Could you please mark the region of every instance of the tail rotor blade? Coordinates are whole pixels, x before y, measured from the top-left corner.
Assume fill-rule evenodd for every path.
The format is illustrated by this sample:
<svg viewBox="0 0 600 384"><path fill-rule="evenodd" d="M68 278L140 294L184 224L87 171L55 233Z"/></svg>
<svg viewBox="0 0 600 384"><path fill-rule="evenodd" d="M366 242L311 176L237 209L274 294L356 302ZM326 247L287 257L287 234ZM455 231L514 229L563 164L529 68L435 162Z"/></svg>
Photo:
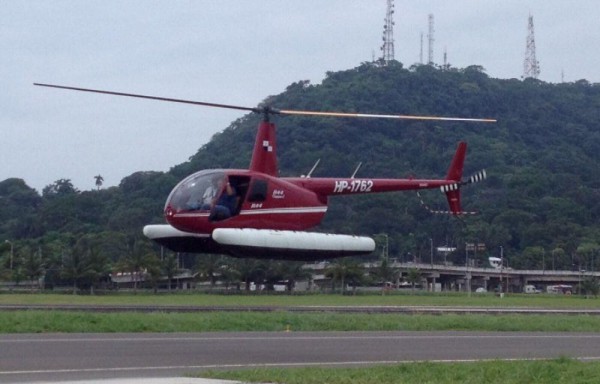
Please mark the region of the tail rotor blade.
<svg viewBox="0 0 600 384"><path fill-rule="evenodd" d="M485 169L484 169L480 171L469 177L470 178L466 181L462 183L464 184L471 184L479 182L484 180L487 178L487 174Z"/></svg>

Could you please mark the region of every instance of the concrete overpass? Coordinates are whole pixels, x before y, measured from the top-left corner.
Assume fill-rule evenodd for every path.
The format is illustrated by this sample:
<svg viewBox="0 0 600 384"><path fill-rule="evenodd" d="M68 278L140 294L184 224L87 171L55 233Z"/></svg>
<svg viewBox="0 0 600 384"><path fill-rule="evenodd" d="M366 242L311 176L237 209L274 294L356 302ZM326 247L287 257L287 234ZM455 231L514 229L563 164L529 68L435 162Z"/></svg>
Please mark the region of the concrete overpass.
<svg viewBox="0 0 600 384"><path fill-rule="evenodd" d="M399 272L397 280L402 281L411 269L418 269L422 278L422 287L430 291L474 291L478 288L483 288L487 291L492 291L501 288L503 292L522 292L525 285L534 285L543 289L550 285L557 285L561 284L572 285L575 289L584 279L592 277L600 278L600 272L596 271L532 270L517 270L510 268L504 268L500 269L465 266L452 266L440 264L403 262L394 261L389 263L390 268ZM312 270L316 278L323 277L324 270L329 266L329 261L320 263L306 264L305 268ZM381 264L380 261L371 263L363 263L363 267L367 270L379 268Z"/></svg>

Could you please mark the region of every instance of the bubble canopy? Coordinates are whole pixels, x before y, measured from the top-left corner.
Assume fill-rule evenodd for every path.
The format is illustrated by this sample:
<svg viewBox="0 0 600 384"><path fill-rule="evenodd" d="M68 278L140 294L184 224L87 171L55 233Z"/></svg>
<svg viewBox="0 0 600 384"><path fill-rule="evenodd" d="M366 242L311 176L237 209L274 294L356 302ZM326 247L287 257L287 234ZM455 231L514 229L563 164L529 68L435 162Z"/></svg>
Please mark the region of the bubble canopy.
<svg viewBox="0 0 600 384"><path fill-rule="evenodd" d="M165 210L169 209L174 212L206 210L210 210L212 202L220 193L223 189L226 176L222 170L204 170L189 176L183 180L173 189L168 198L165 206Z"/></svg>

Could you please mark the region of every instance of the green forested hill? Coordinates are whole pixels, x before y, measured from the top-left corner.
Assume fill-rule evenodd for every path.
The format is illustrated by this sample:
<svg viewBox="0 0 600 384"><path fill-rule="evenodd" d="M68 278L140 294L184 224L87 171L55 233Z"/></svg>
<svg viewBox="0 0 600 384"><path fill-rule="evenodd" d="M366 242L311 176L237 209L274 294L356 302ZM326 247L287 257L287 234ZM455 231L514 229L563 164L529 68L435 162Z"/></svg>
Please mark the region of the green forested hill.
<svg viewBox="0 0 600 384"><path fill-rule="evenodd" d="M318 230L365 234L386 233L390 238L390 257L423 257L428 261L430 244L457 246L456 261L464 260L464 243L469 242L485 243L490 254L497 255L501 245L515 267L541 268L544 259L548 268L551 254L556 267L569 268L579 264L590 268L600 252L600 86L582 80L575 83L551 84L532 79L491 79L478 67L440 69L429 66L418 66L407 69L397 63L387 67L365 64L350 70L328 74L323 83L315 86L303 81L292 84L281 94L268 97L264 103L277 108L352 112L497 118L496 124L301 117L276 117L280 173L285 176L305 174L318 158L322 161L312 176L350 176L358 162L363 162L358 177L444 177L458 140L469 143L465 176L484 168L488 171L488 181L463 189L463 209L481 211L480 215L463 219L435 216L423 209L415 193L397 193L333 198L325 221ZM248 166L259 116L248 115L215 136L185 163L173 167L169 173L152 172L136 173L124 179L119 186L104 190L79 192L66 180L61 180L45 189L41 197L17 178L0 182L0 238L32 244L72 244L84 234L140 234L143 224L161 221L162 207L170 189L185 175L204 168L244 168ZM422 195L431 206L445 209L445 197L435 190Z"/></svg>

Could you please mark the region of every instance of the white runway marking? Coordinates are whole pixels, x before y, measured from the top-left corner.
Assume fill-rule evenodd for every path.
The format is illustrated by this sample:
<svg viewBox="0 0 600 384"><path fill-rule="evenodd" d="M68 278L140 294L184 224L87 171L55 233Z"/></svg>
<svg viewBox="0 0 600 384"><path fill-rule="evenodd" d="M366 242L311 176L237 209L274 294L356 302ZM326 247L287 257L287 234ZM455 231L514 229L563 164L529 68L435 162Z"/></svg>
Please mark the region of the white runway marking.
<svg viewBox="0 0 600 384"><path fill-rule="evenodd" d="M452 359L430 360L397 360L363 361L331 362L305 362L297 363L293 362L285 363L234 364L183 365L179 366L132 367L102 368L76 369L36 370L10 371L0 372L0 376L5 375L34 374L78 373L109 372L115 372L163 370L188 370L225 369L262 368L296 367L313 366L349 366L406 364L421 363L468 363L498 361L542 361L553 360L553 358L498 358L496 359ZM594 357L584 357L574 358L574 360L585 361L600 361L600 356Z"/></svg>

